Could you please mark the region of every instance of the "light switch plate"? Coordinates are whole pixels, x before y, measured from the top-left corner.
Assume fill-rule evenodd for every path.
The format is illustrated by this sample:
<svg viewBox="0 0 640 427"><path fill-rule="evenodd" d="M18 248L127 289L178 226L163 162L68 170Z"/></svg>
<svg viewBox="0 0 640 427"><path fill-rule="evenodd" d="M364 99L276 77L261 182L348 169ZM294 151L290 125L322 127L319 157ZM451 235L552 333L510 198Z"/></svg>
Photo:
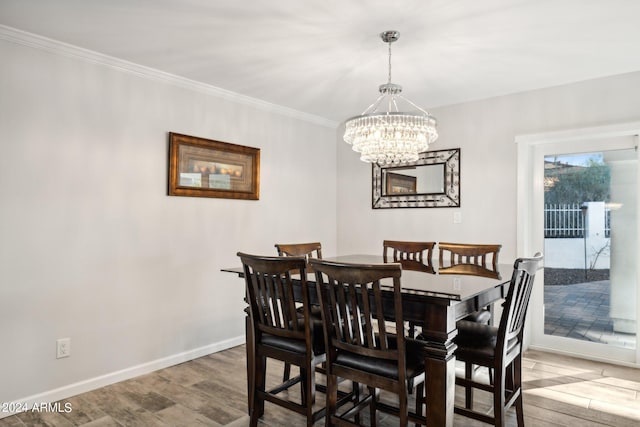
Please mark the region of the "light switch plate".
<svg viewBox="0 0 640 427"><path fill-rule="evenodd" d="M70 338L61 338L56 341L56 358L60 359L61 358L69 357L71 353L71 342Z"/></svg>

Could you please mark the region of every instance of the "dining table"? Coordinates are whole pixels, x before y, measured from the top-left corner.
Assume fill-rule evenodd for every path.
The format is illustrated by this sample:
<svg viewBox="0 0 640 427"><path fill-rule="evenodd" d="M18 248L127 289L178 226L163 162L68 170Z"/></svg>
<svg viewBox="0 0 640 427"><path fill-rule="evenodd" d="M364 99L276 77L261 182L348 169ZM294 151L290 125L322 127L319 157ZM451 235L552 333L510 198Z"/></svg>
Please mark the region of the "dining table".
<svg viewBox="0 0 640 427"><path fill-rule="evenodd" d="M457 347L453 340L457 334L456 322L470 314L491 305L495 302L505 298L513 269L513 264L498 264L495 270L470 265L446 266L440 267L429 264L428 268L412 269L410 265L403 269L401 275L403 320L421 328L420 338L424 343L425 365L426 376L425 383L427 425L442 426L453 426L455 390L455 351ZM354 254L323 258L325 260L345 263L366 264L384 264L383 256ZM246 349L248 366L253 357L251 322L246 321L247 342ZM311 303L317 303L316 279L314 274L307 274L307 283L310 288ZM240 266L221 270L243 277L244 273ZM248 381L248 398L251 403L253 385ZM388 298L393 299L392 286L389 282ZM380 285L385 286L384 280Z"/></svg>

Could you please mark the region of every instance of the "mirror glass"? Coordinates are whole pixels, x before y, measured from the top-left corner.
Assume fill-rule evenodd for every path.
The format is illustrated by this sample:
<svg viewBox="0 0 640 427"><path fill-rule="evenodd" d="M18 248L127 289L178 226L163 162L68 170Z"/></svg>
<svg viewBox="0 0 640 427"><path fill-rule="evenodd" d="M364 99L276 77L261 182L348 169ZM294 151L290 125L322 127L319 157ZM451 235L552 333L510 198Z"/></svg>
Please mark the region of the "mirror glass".
<svg viewBox="0 0 640 427"><path fill-rule="evenodd" d="M454 149L423 152L415 163L387 166L373 165L373 173L372 192L373 196L372 205L374 209L384 208L431 207L460 207L460 149Z"/></svg>
<svg viewBox="0 0 640 427"><path fill-rule="evenodd" d="M445 170L445 166L442 162L441 164L414 166L392 167L382 169L383 187L383 195L405 194L409 193L414 194L440 194L444 193Z"/></svg>

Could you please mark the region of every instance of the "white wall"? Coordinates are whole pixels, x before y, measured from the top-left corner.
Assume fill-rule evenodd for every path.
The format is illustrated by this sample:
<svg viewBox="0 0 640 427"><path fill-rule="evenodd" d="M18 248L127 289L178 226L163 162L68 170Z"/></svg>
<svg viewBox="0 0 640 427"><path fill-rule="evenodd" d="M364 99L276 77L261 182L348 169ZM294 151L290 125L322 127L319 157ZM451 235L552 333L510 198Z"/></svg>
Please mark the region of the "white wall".
<svg viewBox="0 0 640 427"><path fill-rule="evenodd" d="M156 367L202 353L244 342L243 281L219 269L238 265L237 250L275 255L274 242L321 241L327 257L336 253L336 157L335 128L234 100L180 87L96 63L0 40L0 243L0 402L25 399L48 400L136 372L138 366ZM174 197L167 197L168 135L170 131L261 148L261 192L259 201ZM55 360L55 341L62 337L71 337L72 357ZM73 388L87 379L90 384Z"/></svg>
<svg viewBox="0 0 640 427"><path fill-rule="evenodd" d="M338 147L338 248L342 253L361 253L382 252L382 239L445 241L479 243L499 243L503 245L500 257L501 262L512 262L516 256L533 254L516 254L516 145L513 141L517 135L593 126L638 120L640 116L640 72L628 74L439 108L431 111L438 118L440 138L431 146L432 150L461 147L461 208L371 210L371 166L359 161L358 154L342 141L342 130L337 131ZM456 210L462 213L462 224L453 224L453 214ZM419 104L428 105L420 100L413 99Z"/></svg>
<svg viewBox="0 0 640 427"><path fill-rule="evenodd" d="M549 238L544 240L544 253L545 257L544 264L546 268L560 268L585 269L585 240L582 238ZM609 248L605 249L598 255L597 251L610 244L611 240L608 238L595 238L590 241L587 237L586 246L586 269L609 269L611 258Z"/></svg>

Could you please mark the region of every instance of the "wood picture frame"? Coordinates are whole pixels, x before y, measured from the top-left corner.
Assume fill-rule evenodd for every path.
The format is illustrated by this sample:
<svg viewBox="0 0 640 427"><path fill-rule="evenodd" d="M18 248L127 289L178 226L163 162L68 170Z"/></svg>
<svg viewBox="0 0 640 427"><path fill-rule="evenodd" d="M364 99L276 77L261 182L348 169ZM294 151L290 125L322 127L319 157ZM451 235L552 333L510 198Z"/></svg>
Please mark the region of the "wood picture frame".
<svg viewBox="0 0 640 427"><path fill-rule="evenodd" d="M169 133L169 182L168 195L175 196L221 198L259 200L260 154L260 149L256 148L175 133Z"/></svg>

